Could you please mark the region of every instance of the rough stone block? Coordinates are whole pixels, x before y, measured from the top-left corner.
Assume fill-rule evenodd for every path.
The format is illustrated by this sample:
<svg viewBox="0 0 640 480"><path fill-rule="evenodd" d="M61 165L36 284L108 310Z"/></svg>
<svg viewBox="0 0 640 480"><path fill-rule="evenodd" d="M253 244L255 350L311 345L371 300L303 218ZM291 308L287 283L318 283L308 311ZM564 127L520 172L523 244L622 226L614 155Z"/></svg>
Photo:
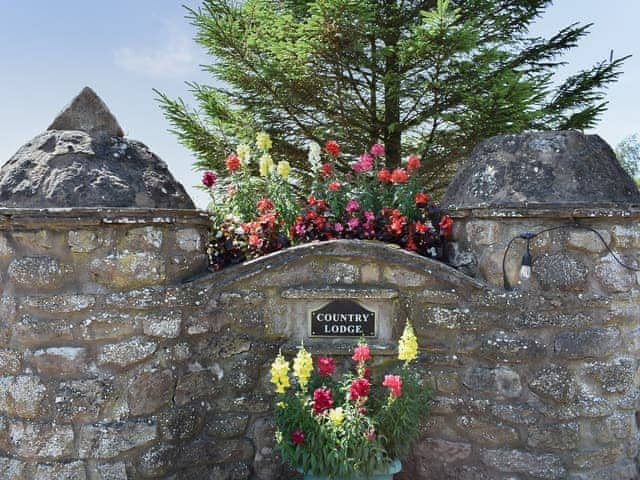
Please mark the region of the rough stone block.
<svg viewBox="0 0 640 480"><path fill-rule="evenodd" d="M4 448L15 455L26 458L33 458L53 460L59 460L72 457L74 446L74 434L72 426L32 423L17 421L12 421L2 424L0 436Z"/></svg>
<svg viewBox="0 0 640 480"><path fill-rule="evenodd" d="M79 461L75 462L53 464L49 465L43 464L37 465L33 478L35 480L87 480L84 463Z"/></svg>
<svg viewBox="0 0 640 480"><path fill-rule="evenodd" d="M22 366L22 353L17 350L10 349L4 348L0 348L0 374L16 374L20 373Z"/></svg>
<svg viewBox="0 0 640 480"><path fill-rule="evenodd" d="M527 444L533 448L543 450L568 450L575 449L578 444L580 435L580 428L578 423L556 423L552 424L530 426L528 430L528 435Z"/></svg>
<svg viewBox="0 0 640 480"><path fill-rule="evenodd" d="M36 368L39 374L52 377L76 377L84 374L87 370L88 366L86 349L81 347L51 347L44 349L36 350L33 355L32 362Z"/></svg>
<svg viewBox="0 0 640 480"><path fill-rule="evenodd" d="M561 460L557 455L549 454L532 454L525 451L501 449L499 450L485 450L481 451L481 459L485 464L502 472L525 474L537 479L550 480L560 480L565 478L566 472L565 468Z"/></svg>
<svg viewBox="0 0 640 480"><path fill-rule="evenodd" d="M215 415L207 419L205 428L208 435L214 438L230 438L242 436L244 433L248 424L249 416L242 414L229 414L225 415Z"/></svg>
<svg viewBox="0 0 640 480"><path fill-rule="evenodd" d="M605 251L607 245L610 245L611 241L611 234L607 231L601 229L597 231L602 235L605 243L593 232L584 230L572 230L568 233L567 242L567 246L572 249L582 251L589 253L601 253Z"/></svg>
<svg viewBox="0 0 640 480"><path fill-rule="evenodd" d="M118 292L110 294L105 297L105 303L115 308L124 309L145 310L159 307L166 303L175 302L169 298L165 299L165 295L169 296L169 293L161 287L152 287L148 288L142 288L130 290L123 292Z"/></svg>
<svg viewBox="0 0 640 480"><path fill-rule="evenodd" d="M23 315L18 322L13 325L13 339L23 346L35 346L50 343L53 338L58 342L73 341L75 328L74 322L66 318L44 318L27 315Z"/></svg>
<svg viewBox="0 0 640 480"><path fill-rule="evenodd" d="M199 231L193 228L188 228L184 229L181 229L176 232L176 243L178 248L186 252L199 252L202 248L202 239L201 235Z"/></svg>
<svg viewBox="0 0 640 480"><path fill-rule="evenodd" d="M112 288L135 288L140 286L162 284L166 279L165 258L157 253L147 252L135 252L121 251L106 257L94 259L89 266L90 271L97 282Z"/></svg>
<svg viewBox="0 0 640 480"><path fill-rule="evenodd" d="M206 398L208 399L213 398L220 393L223 387L214 374L206 370L190 373L178 378L174 399L176 405L181 406L198 399Z"/></svg>
<svg viewBox="0 0 640 480"><path fill-rule="evenodd" d="M636 464L630 461L623 461L623 462L600 469L587 472L575 472L570 475L567 480L636 480L638 473Z"/></svg>
<svg viewBox="0 0 640 480"><path fill-rule="evenodd" d="M192 438L200 432L204 423L204 415L200 408L192 406L186 406L181 408L172 408L158 416L158 420L161 438L168 440L184 440Z"/></svg>
<svg viewBox="0 0 640 480"><path fill-rule="evenodd" d="M23 257L14 259L9 266L8 271L9 279L17 286L25 289L36 290L49 290L57 288L65 281L65 277L72 272L70 267L61 265L58 259L48 256L36 256L32 257Z"/></svg>
<svg viewBox="0 0 640 480"><path fill-rule="evenodd" d="M139 323L138 319L129 314L121 313L114 313L106 311L101 311L84 319L80 326L81 336L83 340L115 340L138 333L139 329Z"/></svg>
<svg viewBox="0 0 640 480"><path fill-rule="evenodd" d="M100 243L95 232L88 230L79 230L75 231L73 230L68 233L68 244L72 253L87 253L91 252L99 247Z"/></svg>
<svg viewBox="0 0 640 480"><path fill-rule="evenodd" d="M46 395L46 387L38 377L30 375L21 375L17 376L0 376L0 412L15 416L26 418L35 418L39 416L43 413L43 401Z"/></svg>
<svg viewBox="0 0 640 480"><path fill-rule="evenodd" d="M536 259L533 266L533 271L537 280L544 290L575 290L580 289L584 286L589 271L587 267L577 259L565 253L559 253L555 254L546 254Z"/></svg>
<svg viewBox="0 0 640 480"><path fill-rule="evenodd" d="M414 447L414 453L421 459L428 461L434 461L448 463L454 463L461 462L470 457L472 450L471 444L463 442L455 442L442 439L426 439L417 443Z"/></svg>
<svg viewBox="0 0 640 480"><path fill-rule="evenodd" d="M540 420L540 414L531 406L524 404L494 404L490 409L493 416L501 420L512 424L521 425L532 425L538 423Z"/></svg>
<svg viewBox="0 0 640 480"><path fill-rule="evenodd" d="M605 399L587 391L579 391L574 399L568 403L556 408L541 408L541 410L548 418L563 421L576 419L581 417L586 418L595 418L609 416L612 412L612 405Z"/></svg>
<svg viewBox="0 0 640 480"><path fill-rule="evenodd" d="M417 287L426 286L428 279L424 274L414 271L398 267L385 266L382 272L384 281L391 283L400 287Z"/></svg>
<svg viewBox="0 0 640 480"><path fill-rule="evenodd" d="M24 480L23 473L25 472L26 464L19 460L11 458L4 457L0 457L0 477L4 480Z"/></svg>
<svg viewBox="0 0 640 480"><path fill-rule="evenodd" d="M142 320L144 334L146 335L165 338L177 338L180 334L182 319L182 312L170 311L163 313L150 313L141 316Z"/></svg>
<svg viewBox="0 0 640 480"><path fill-rule="evenodd" d="M178 461L180 453L178 446L166 444L161 444L152 447L141 455L138 464L138 471L146 478L156 478L164 476L172 470L176 469L175 465Z"/></svg>
<svg viewBox="0 0 640 480"><path fill-rule="evenodd" d="M484 357L497 362L504 362L517 363L528 362L546 356L547 346L535 339L501 331L482 336L479 352Z"/></svg>
<svg viewBox="0 0 640 480"><path fill-rule="evenodd" d="M142 422L129 421L105 424L82 425L79 430L78 451L79 457L83 459L91 458L100 459L110 459L135 448L141 447L157 439L157 425L152 421Z"/></svg>
<svg viewBox="0 0 640 480"><path fill-rule="evenodd" d="M163 231L153 226L146 226L144 227L134 228L128 231L119 243L120 249L136 251L142 248L160 249L163 242Z"/></svg>
<svg viewBox="0 0 640 480"><path fill-rule="evenodd" d="M126 394L118 390L115 386L115 379L84 379L82 380L72 380L61 382L56 390L54 407L55 417L59 423L74 422L94 422L100 419L112 420L123 415L123 403L126 407Z"/></svg>
<svg viewBox="0 0 640 480"><path fill-rule="evenodd" d="M570 401L576 396L576 382L574 376L565 367L552 364L539 370L534 374L532 379L529 384L531 390L543 397L561 403Z"/></svg>
<svg viewBox="0 0 640 480"><path fill-rule="evenodd" d="M75 294L67 295L33 296L21 297L21 305L30 309L37 310L44 312L55 313L67 313L83 311L95 305L95 296L91 295Z"/></svg>
<svg viewBox="0 0 640 480"><path fill-rule="evenodd" d="M130 477L127 476L125 463L120 462L115 463L106 463L100 464L95 468L97 476L96 480L126 480Z"/></svg>
<svg viewBox="0 0 640 480"><path fill-rule="evenodd" d="M603 466L614 464L620 459L623 454L623 449L621 445L616 445L611 447L589 450L582 450L572 453L573 465L577 468L585 470L594 470Z"/></svg>
<svg viewBox="0 0 640 480"><path fill-rule="evenodd" d="M633 224L629 225L615 225L613 228L613 236L616 247L624 249L628 248L632 249L636 249L640 248L640 228L636 225Z"/></svg>
<svg viewBox="0 0 640 480"><path fill-rule="evenodd" d="M174 385L174 378L170 369L157 372L145 372L133 379L128 389L128 402L131 415L136 416L150 414L171 403L173 397Z"/></svg>
<svg viewBox="0 0 640 480"><path fill-rule="evenodd" d="M597 362L589 364L585 367L585 372L597 380L603 390L610 393L623 393L629 390L634 385L635 369L635 363L632 359L626 358L621 358L609 363Z"/></svg>
<svg viewBox="0 0 640 480"><path fill-rule="evenodd" d="M516 445L521 442L517 430L510 426L498 423L489 423L474 417L465 415L457 418L456 423L459 431L467 438L471 439L474 443L482 445L486 447L491 446L503 446Z"/></svg>
<svg viewBox="0 0 640 480"><path fill-rule="evenodd" d="M621 266L611 254L609 254L601 259L595 266L595 275L606 290L613 293L626 292L636 286L636 273ZM638 264L632 257L617 255L623 263L637 268Z"/></svg>
<svg viewBox="0 0 640 480"><path fill-rule="evenodd" d="M98 360L99 364L113 364L122 367L126 367L143 360L151 355L156 351L157 345L155 342L149 341L142 337L135 337L118 343L104 345L99 349Z"/></svg>
<svg viewBox="0 0 640 480"><path fill-rule="evenodd" d="M471 242L475 245L487 246L495 244L500 241L501 225L497 222L489 220L473 220L466 223L465 229L467 241Z"/></svg>
<svg viewBox="0 0 640 480"><path fill-rule="evenodd" d="M468 388L474 391L479 391L485 394L492 395L498 394L502 397L511 398L516 398L520 396L522 392L522 385L520 377L517 372L507 367L502 366L495 368L482 367L478 366L467 370L463 379L463 384Z"/></svg>
<svg viewBox="0 0 640 480"><path fill-rule="evenodd" d="M272 398L269 396L262 393L254 393L235 397L227 397L216 399L214 406L214 410L221 413L265 413L270 411Z"/></svg>
<svg viewBox="0 0 640 480"><path fill-rule="evenodd" d="M555 337L555 352L559 355L569 358L597 358L606 356L612 354L620 344L620 331L616 328L590 328L579 331L572 331L561 333Z"/></svg>

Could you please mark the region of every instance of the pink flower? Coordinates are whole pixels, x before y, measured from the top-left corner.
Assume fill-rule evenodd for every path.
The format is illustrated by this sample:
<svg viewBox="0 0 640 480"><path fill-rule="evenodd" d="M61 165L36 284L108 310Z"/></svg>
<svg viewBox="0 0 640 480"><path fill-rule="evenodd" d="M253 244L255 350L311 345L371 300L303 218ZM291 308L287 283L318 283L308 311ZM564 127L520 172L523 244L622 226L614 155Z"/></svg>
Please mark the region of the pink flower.
<svg viewBox="0 0 640 480"><path fill-rule="evenodd" d="M341 233L344 229L343 225L340 223L335 223L334 225L334 229L337 233Z"/></svg>
<svg viewBox="0 0 640 480"><path fill-rule="evenodd" d="M370 152L372 155L379 156L384 156L385 154L385 150L383 145L377 143L371 146Z"/></svg>
<svg viewBox="0 0 640 480"><path fill-rule="evenodd" d="M370 171L373 167L373 157L367 153L362 154L359 159L359 160L351 165L353 170L359 173Z"/></svg>
<svg viewBox="0 0 640 480"><path fill-rule="evenodd" d="M210 171L206 171L203 175L202 180L203 185L204 185L209 188L213 186L216 182L217 180L217 176L214 172Z"/></svg>
<svg viewBox="0 0 640 480"><path fill-rule="evenodd" d="M317 364L320 376L330 376L335 372L336 368L334 360L332 357L319 356L317 360Z"/></svg>
<svg viewBox="0 0 640 480"><path fill-rule="evenodd" d="M351 218L347 222L349 230L354 230L359 226L360 222L359 218L355 217Z"/></svg>
<svg viewBox="0 0 640 480"><path fill-rule="evenodd" d="M350 391L349 400L354 401L369 395L370 385L369 380L365 378L356 378L352 383L350 387Z"/></svg>
<svg viewBox="0 0 640 480"><path fill-rule="evenodd" d="M298 429L299 430L294 430L291 434L291 439L293 443L297 445L301 445L304 441L305 440L305 436L303 432L302 431Z"/></svg>
<svg viewBox="0 0 640 480"><path fill-rule="evenodd" d="M345 209L347 212L352 213L357 211L360 209L360 205L356 200L352 199L347 202Z"/></svg>
<svg viewBox="0 0 640 480"><path fill-rule="evenodd" d="M313 396L313 408L314 414L318 415L331 408L334 403L331 390L323 387L315 389Z"/></svg>
<svg viewBox="0 0 640 480"><path fill-rule="evenodd" d="M375 219L375 215L372 211L368 210L367 210L363 212L365 218L367 222L373 222Z"/></svg>
<svg viewBox="0 0 640 480"><path fill-rule="evenodd" d="M365 434L365 438L366 437L368 441L374 441L376 438L376 433L374 427L370 427L366 430Z"/></svg>
<svg viewBox="0 0 640 480"><path fill-rule="evenodd" d="M369 345L363 344L355 347L354 352L352 358L355 362L366 361L371 360Z"/></svg>
<svg viewBox="0 0 640 480"><path fill-rule="evenodd" d="M401 394L402 380L399 375L385 375L384 380L382 385L389 388L394 396L398 398Z"/></svg>

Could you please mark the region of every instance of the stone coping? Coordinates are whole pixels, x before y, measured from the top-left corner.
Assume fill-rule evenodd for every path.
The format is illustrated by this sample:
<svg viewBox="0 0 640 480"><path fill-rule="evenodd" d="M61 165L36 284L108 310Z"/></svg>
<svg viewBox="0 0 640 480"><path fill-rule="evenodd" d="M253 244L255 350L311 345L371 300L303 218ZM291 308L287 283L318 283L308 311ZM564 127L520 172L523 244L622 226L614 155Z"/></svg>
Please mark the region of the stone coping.
<svg viewBox="0 0 640 480"><path fill-rule="evenodd" d="M470 208L458 208L454 206L450 206L444 209L452 218L498 218L502 219L509 218L541 218L574 219L611 218L640 219L640 205L606 204L578 204L560 203L556 204L550 203L515 203L511 205L503 204L494 206L486 205Z"/></svg>
<svg viewBox="0 0 640 480"><path fill-rule="evenodd" d="M173 209L89 207L91 208L0 208L0 230L17 229L62 228L74 228L113 225L183 224L187 226L208 226L210 222L208 213L202 210L190 209Z"/></svg>
<svg viewBox="0 0 640 480"><path fill-rule="evenodd" d="M302 259L314 256L322 256L369 259L402 265L407 268L430 274L446 282L456 284L463 283L477 290L496 290L493 286L467 275L444 263L403 249L398 246L379 241L344 239L309 243L287 248L237 265L228 267L218 272L204 274L185 283L211 282L219 288L239 281L243 281L285 266ZM290 294L295 295L294 290L289 290Z"/></svg>

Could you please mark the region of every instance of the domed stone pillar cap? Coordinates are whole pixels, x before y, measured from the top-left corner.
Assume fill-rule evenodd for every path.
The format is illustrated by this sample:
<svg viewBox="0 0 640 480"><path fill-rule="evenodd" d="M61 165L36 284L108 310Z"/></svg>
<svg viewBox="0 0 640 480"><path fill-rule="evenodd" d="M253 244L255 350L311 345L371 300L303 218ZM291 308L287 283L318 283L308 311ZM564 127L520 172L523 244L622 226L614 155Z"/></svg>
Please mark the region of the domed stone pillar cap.
<svg viewBox="0 0 640 480"><path fill-rule="evenodd" d="M495 136L480 143L461 167L448 188L442 203L448 208L467 209L489 207L494 208L571 206L640 205L640 194L634 182L621 166L610 146L598 135L585 135L577 131L547 131Z"/></svg>

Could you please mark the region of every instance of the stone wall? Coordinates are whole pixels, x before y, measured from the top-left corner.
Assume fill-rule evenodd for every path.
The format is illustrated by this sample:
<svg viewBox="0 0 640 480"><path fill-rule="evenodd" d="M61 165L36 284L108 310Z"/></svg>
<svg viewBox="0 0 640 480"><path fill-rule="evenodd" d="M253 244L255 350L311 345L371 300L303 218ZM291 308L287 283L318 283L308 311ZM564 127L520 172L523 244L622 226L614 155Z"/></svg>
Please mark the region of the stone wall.
<svg viewBox="0 0 640 480"><path fill-rule="evenodd" d="M640 348L638 277L618 269L593 239L582 233L559 231L534 243L535 281L530 290L507 292L479 278L501 283L495 264L510 237L523 231L559 224L579 212L530 212L467 210L455 212L460 255L471 260L469 271L478 273L478 280L445 265L387 245L371 242L341 241L295 247L218 273L206 273L207 217L197 212L129 209L15 210L0 211L0 275L3 280L0 364L0 479L294 479L275 454L268 369L279 348L292 353L302 338L311 351L331 352L348 363L349 348L356 342L307 338L307 308L337 298L351 298L378 312L385 327L372 343L379 371L394 358L396 342L407 317L413 321L421 346L419 369L436 394L431 417L404 470L402 479L556 479L589 480L637 478L638 355ZM625 258L638 257L638 211L584 212L584 221L596 227ZM518 247L509 262L518 263Z"/></svg>

